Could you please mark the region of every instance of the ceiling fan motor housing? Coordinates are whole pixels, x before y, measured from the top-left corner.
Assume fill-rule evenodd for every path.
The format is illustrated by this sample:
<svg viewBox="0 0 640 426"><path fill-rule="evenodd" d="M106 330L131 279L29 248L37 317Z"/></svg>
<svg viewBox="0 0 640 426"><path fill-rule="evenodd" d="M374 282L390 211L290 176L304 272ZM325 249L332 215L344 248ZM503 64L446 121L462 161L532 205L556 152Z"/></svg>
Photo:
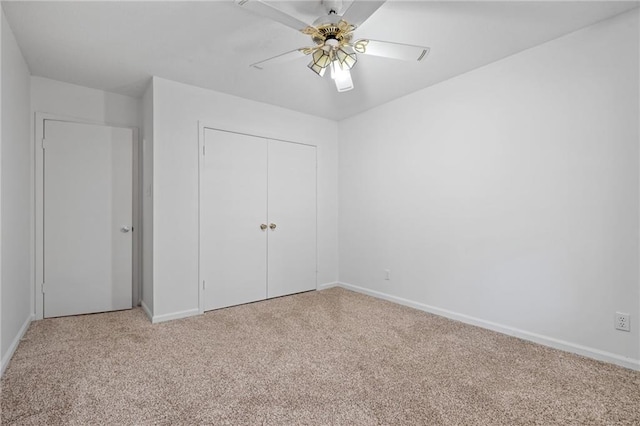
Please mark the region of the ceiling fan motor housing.
<svg viewBox="0 0 640 426"><path fill-rule="evenodd" d="M318 45L323 45L329 40L336 40L338 44L346 44L351 42L352 37L352 33L350 28L341 27L338 23L326 23L315 28L315 31L311 35L313 41Z"/></svg>

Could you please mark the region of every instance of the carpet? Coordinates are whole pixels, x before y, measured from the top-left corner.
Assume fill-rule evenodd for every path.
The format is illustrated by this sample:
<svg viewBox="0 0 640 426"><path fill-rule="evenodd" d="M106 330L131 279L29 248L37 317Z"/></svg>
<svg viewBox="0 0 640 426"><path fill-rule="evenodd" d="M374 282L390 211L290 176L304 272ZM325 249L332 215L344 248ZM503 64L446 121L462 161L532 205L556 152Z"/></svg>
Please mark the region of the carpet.
<svg viewBox="0 0 640 426"><path fill-rule="evenodd" d="M553 349L335 287L215 311L200 316L152 325L141 309L43 320L31 325L1 380L1 420L3 425L88 425L93 424L130 425L208 424L225 425L640 425L640 373Z"/></svg>

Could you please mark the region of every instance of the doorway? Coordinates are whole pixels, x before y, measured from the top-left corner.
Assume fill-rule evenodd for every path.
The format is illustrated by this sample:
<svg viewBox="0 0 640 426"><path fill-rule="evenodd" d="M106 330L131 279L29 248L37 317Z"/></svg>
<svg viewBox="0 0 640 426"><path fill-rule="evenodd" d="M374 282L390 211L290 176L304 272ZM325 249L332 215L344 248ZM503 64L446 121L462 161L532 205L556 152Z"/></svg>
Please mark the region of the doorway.
<svg viewBox="0 0 640 426"><path fill-rule="evenodd" d="M36 123L42 137L40 146L36 147L36 196L36 318L43 318L127 309L137 305L137 252L139 227L137 223L137 134L136 129L44 117Z"/></svg>

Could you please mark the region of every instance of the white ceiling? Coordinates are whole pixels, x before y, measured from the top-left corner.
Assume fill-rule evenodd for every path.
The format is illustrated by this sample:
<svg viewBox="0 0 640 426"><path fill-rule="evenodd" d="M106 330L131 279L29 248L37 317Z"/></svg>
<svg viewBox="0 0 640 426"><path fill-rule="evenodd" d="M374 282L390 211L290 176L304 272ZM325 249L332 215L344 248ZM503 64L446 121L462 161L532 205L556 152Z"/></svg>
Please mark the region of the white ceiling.
<svg viewBox="0 0 640 426"><path fill-rule="evenodd" d="M263 70L251 69L248 64L312 43L307 36L236 6L232 0L211 2L119 2L3 2L3 8L31 71L35 75L137 97L141 95L149 79L153 75L332 119L342 119L415 91L484 65L638 6L638 2L593 1L577 2L481 2L388 1L356 31L356 36L432 47L427 60L411 63L362 55L352 72L355 90L339 94L329 78L320 78L306 67L308 60L304 58ZM307 21L319 12L318 1L271 2Z"/></svg>

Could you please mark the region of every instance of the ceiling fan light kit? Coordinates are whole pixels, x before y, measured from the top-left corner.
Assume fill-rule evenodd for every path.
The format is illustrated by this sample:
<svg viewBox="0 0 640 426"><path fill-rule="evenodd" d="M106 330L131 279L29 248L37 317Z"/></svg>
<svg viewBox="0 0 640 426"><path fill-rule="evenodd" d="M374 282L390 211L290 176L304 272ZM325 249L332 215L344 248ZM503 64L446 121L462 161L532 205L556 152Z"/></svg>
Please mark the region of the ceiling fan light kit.
<svg viewBox="0 0 640 426"><path fill-rule="evenodd" d="M354 88L352 79L350 73L348 69L341 68L339 64L334 61L332 64L332 70L331 77L334 81L338 92L343 92L351 90Z"/></svg>
<svg viewBox="0 0 640 426"><path fill-rule="evenodd" d="M352 42L354 31L382 5L385 1L374 1L354 0L342 16L337 14L342 2L338 0L322 0L328 14L315 20L313 24L309 25L261 0L235 0L236 4L310 36L315 46L305 47L270 58L250 65L258 69L263 69L267 66L292 60L302 56L312 56L307 66L320 77L324 77L328 68L339 93L354 89L350 71L357 63L357 53L408 61L422 61L428 54L430 49L427 47L367 39L362 39Z"/></svg>

